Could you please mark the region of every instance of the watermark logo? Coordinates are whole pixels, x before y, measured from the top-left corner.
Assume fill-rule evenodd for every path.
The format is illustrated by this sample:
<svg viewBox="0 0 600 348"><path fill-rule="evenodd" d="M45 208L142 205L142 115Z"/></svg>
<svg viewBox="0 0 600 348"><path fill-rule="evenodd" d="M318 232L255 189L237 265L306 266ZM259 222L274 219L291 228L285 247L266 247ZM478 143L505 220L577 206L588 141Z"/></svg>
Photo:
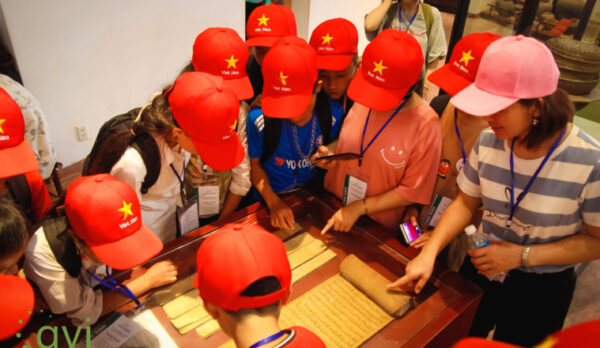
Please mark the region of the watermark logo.
<svg viewBox="0 0 600 348"><path fill-rule="evenodd" d="M91 331L89 323L91 323L91 318L87 317L85 321L88 325L82 329L86 332L81 335L82 327L78 327L72 338L67 328L65 325L57 326L42 326L37 333L37 343L40 348L55 348L64 347L63 340L60 340L61 333L64 337L64 340L69 348L74 348L81 337L84 340L85 348L91 348ZM15 336L22 339L22 335L19 331ZM26 343L21 348L31 348ZM51 319L52 315L48 313L48 318ZM19 320L19 324L22 324L23 320ZM43 308L39 313L44 313ZM29 314L31 314L30 310Z"/></svg>

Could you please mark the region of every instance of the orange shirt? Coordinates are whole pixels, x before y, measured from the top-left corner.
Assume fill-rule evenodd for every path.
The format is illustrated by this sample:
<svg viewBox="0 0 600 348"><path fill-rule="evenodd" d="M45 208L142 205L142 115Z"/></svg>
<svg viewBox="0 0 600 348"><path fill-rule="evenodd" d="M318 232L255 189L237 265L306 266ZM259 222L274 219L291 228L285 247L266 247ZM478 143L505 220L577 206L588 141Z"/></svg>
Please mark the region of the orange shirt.
<svg viewBox="0 0 600 348"><path fill-rule="evenodd" d="M415 106L400 111L381 133L364 154L361 167L358 164L358 160L340 161L336 168L328 171L325 178L325 188L341 199L343 195L346 174L359 173L359 179L367 182L366 198L392 190L406 200L415 203L428 204L431 199L441 152L441 135L440 122L436 112L427 104L422 102ZM336 153L352 152L359 153L363 131L369 108L356 102L343 122ZM364 149L395 110L381 112L372 110L363 143ZM397 230L405 208L399 208L370 214L370 217L390 229Z"/></svg>

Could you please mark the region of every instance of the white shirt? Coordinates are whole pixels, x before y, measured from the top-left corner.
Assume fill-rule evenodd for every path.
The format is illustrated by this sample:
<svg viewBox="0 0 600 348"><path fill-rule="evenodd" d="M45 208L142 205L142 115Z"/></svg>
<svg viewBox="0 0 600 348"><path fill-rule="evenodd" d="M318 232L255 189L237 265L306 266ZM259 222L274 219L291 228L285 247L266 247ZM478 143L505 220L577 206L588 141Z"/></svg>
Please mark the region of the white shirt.
<svg viewBox="0 0 600 348"><path fill-rule="evenodd" d="M159 175L155 184L150 187L147 193L142 194L140 189L146 174L146 168L139 152L130 146L112 168L110 174L130 185L136 192L140 201L143 223L147 226L165 243L176 239L176 208L182 204L180 194L180 183L177 174L183 180L184 176L184 164L186 160L184 153L179 147L171 148L161 136L152 135L158 146L161 158L161 166ZM176 175L171 166L177 171Z"/></svg>
<svg viewBox="0 0 600 348"><path fill-rule="evenodd" d="M71 277L56 259L49 245L42 227L40 227L29 240L25 253L24 270L28 280L32 281L37 285L50 308L53 313L60 314L65 313L72 320L73 324L78 326L94 324L101 315L103 306L103 298L101 289L94 291L93 287L99 284L86 271L92 272L100 278L106 277L106 265L98 264L86 257L82 256L82 268L78 278ZM86 322L86 318L90 318L90 322Z"/></svg>

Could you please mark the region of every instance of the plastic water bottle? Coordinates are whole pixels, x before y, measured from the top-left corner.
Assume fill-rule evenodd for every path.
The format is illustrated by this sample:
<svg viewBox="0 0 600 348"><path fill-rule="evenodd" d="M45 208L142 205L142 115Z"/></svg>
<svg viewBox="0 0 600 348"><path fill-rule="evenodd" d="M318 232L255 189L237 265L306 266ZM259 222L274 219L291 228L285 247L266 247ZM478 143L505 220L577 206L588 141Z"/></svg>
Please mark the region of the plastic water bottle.
<svg viewBox="0 0 600 348"><path fill-rule="evenodd" d="M464 230L469 240L469 249L476 249L486 247L491 244L488 235L477 231L477 228L472 224L467 226ZM506 272L500 272L486 277L491 281L497 281L502 283L506 277Z"/></svg>

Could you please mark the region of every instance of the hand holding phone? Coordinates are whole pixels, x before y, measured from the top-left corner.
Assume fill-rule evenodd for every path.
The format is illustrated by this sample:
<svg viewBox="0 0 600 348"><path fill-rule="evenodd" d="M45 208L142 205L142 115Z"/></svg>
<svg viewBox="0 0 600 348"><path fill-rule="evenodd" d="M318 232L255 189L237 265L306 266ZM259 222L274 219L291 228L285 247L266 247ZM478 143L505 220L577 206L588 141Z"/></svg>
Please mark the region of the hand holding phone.
<svg viewBox="0 0 600 348"><path fill-rule="evenodd" d="M360 158L360 154L347 152L348 153L343 153L326 156L317 157L316 156L315 161L324 160L330 161L331 160L351 160Z"/></svg>

